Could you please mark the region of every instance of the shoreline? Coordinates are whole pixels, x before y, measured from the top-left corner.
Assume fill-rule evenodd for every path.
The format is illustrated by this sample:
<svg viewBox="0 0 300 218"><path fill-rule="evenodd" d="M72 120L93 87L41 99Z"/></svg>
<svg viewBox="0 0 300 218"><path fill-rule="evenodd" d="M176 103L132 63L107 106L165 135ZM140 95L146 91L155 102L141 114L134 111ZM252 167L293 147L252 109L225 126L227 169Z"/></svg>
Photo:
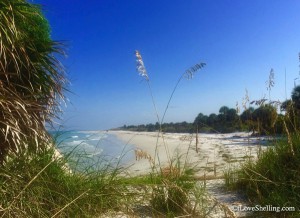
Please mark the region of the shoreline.
<svg viewBox="0 0 300 218"><path fill-rule="evenodd" d="M160 162L160 167L168 167L170 162L180 155L181 162L186 161L191 167L195 167L196 171L197 171L196 176L200 178L219 178L223 176L225 171L230 168L235 168L248 159L255 160L260 149L264 149L268 146L264 146L265 141L263 137L254 137L247 133L241 132L221 134L211 133L202 133L198 134L198 153L196 150L196 134L170 133L158 134L158 132L141 132L114 130L107 132L114 135L124 143L134 145L136 159L130 162L126 168L128 175L143 175L151 172L151 164ZM155 152L157 146L157 157L155 158Z"/></svg>

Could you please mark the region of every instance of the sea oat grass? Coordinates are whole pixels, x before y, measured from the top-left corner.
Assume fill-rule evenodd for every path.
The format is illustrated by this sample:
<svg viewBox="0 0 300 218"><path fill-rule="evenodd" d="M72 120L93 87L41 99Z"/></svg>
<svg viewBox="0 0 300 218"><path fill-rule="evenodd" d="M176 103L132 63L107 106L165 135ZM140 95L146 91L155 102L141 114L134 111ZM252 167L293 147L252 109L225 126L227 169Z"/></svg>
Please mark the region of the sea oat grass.
<svg viewBox="0 0 300 218"><path fill-rule="evenodd" d="M171 165L161 167L161 171L157 174L153 171L151 179L152 183L156 184L152 189L152 193L150 203L154 210L167 215L168 217L172 217L182 215L187 215L192 216L197 214L193 209L193 204L191 200L191 196L195 197L193 191L196 185L195 174L196 171L194 167L186 162L185 160L182 160L182 155L178 155L178 157L172 158Z"/></svg>
<svg viewBox="0 0 300 218"><path fill-rule="evenodd" d="M152 104L153 104L159 126L155 148L154 160L152 163L152 173L150 174L151 184L156 184L152 187L150 205L158 214L164 214L169 217L173 217L179 215L190 216L194 216L196 215L189 197L191 191L195 186L196 183L194 179L195 169L189 166L187 159L191 146L192 138L187 151L185 155L185 159L182 163L183 156L179 155L174 158L171 157L169 149L165 141L163 131L163 122L175 92L180 82L184 79L192 79L196 72L204 67L206 63L200 63L195 65L184 72L179 78L170 96L161 119L157 110L150 83L150 79L144 65L140 52L136 51L137 70L142 77L146 80L152 99ZM164 147L168 161L167 165L161 162L158 153L158 143L159 137L162 137ZM136 152L136 157L145 156L142 152ZM196 147L198 152L198 137L197 139ZM156 164L156 159L158 160L158 164Z"/></svg>
<svg viewBox="0 0 300 218"><path fill-rule="evenodd" d="M253 204L268 205L272 205L278 207L295 207L295 211L291 212L269 213L264 213L265 217L272 217L276 216L285 217L299 217L300 194L300 172L299 168L300 164L300 134L290 134L287 138L283 138L270 147L265 151L261 153L256 162L250 160L245 162L240 169L232 172L228 172L226 176L226 181L231 187L245 191L249 198ZM293 145L293 152L291 149L291 142Z"/></svg>
<svg viewBox="0 0 300 218"><path fill-rule="evenodd" d="M32 153L24 152L20 155L12 154L8 161L0 170L0 182L1 186L0 195L0 203L1 207L0 214L3 217L89 217L101 214L111 210L126 210L130 195L119 174L119 169L111 170L107 168L101 170L88 173L71 173L63 169L65 162L63 159L54 158L54 150L44 150L38 153Z"/></svg>

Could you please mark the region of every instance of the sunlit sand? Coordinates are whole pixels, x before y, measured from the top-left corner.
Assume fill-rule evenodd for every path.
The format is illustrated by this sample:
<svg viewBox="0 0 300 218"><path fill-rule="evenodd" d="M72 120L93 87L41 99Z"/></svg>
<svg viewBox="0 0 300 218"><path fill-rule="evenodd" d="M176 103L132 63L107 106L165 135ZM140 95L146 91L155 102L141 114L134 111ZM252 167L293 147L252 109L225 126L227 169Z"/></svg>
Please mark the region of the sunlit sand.
<svg viewBox="0 0 300 218"><path fill-rule="evenodd" d="M198 134L198 152L196 152L196 134L166 133L162 135L155 132L142 132L120 131L110 131L127 144L133 144L136 148L136 154L140 151L147 155L140 157L138 157L130 163L130 166L127 170L130 175L140 175L151 171L151 162L154 163L155 152L156 144L157 146L157 157L155 159L156 164L160 163L161 166L168 166L170 161L181 155L182 162L186 160L191 166L195 166L198 171L196 175L200 177L205 176L206 178L215 177L222 177L226 169L236 167L247 160L255 160L259 151L266 148L266 138L251 137L249 133L242 132L225 134Z"/></svg>

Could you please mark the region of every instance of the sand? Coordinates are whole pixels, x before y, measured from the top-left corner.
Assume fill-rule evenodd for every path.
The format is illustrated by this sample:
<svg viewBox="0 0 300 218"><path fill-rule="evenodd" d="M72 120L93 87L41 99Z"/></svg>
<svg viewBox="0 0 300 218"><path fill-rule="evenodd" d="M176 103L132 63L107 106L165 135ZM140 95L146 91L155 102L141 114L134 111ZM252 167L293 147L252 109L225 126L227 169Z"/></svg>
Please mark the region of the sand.
<svg viewBox="0 0 300 218"><path fill-rule="evenodd" d="M266 148L266 138L258 137L251 137L249 133L241 132L226 134L198 134L198 150L196 147L196 134L187 134L169 133L159 134L156 132L142 132L120 131L110 131L110 133L114 134L125 143L134 145L135 149L136 159L129 164L127 169L128 175L140 175L145 174L151 171L151 165L160 163L160 166L166 167L170 165L170 162L180 155L182 164L186 162L197 170L197 177L214 178L222 177L226 170L235 168L248 159L255 160L259 151ZM155 159L155 151L157 147L157 155Z"/></svg>
<svg viewBox="0 0 300 218"><path fill-rule="evenodd" d="M119 131L109 131L114 134L126 144L134 145L136 154L143 157L133 160L128 164L127 175L132 176L142 175L151 172L151 166L153 163L158 164L158 157L155 158L155 151L157 146L157 152L160 162L160 166L167 167L170 163L170 159L176 159L179 154L182 163L186 162L197 170L196 176L199 180L198 183L205 183L208 196L208 203L211 207L212 211L209 217L227 217L227 212L232 211L232 217L244 217L250 214L246 212L240 211L234 211L235 207L240 205L247 206L249 203L243 194L224 190L224 173L229 169L239 168L242 163L248 160L255 161L259 152L267 148L267 144L268 138L264 137L251 137L250 133L240 132L225 134L198 134L198 150L196 147L196 134L183 134L167 133L160 135L155 132L141 132Z"/></svg>

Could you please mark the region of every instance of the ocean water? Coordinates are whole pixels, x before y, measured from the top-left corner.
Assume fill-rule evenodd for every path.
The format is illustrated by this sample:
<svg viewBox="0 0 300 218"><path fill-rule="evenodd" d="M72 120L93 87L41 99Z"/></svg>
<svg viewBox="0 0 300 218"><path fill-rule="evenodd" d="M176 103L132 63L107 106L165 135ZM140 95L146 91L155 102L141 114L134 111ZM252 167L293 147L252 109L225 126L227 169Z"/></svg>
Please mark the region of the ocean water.
<svg viewBox="0 0 300 218"><path fill-rule="evenodd" d="M101 169L108 166L112 167L119 166L124 166L134 160L134 145L127 144L117 138L116 136L105 131L57 131L55 132L51 132L51 134L54 138L58 149L62 154L69 158L70 165L73 170L83 171L87 170L96 170Z"/></svg>

